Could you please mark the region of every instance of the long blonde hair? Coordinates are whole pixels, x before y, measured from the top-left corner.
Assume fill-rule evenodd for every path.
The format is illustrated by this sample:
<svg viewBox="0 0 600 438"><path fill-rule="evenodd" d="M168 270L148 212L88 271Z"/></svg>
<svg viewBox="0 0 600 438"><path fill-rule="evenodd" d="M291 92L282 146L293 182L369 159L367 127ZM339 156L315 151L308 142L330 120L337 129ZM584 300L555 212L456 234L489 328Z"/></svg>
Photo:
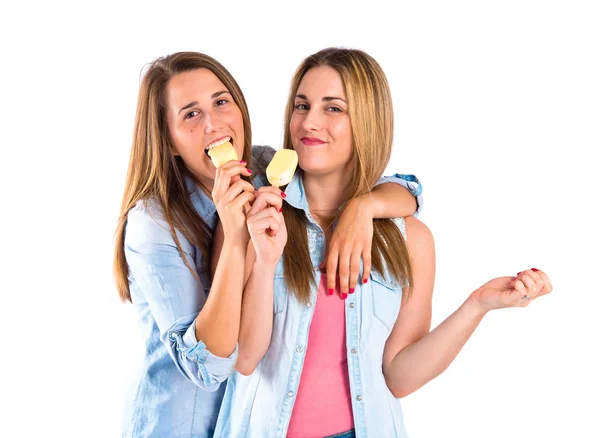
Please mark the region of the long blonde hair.
<svg viewBox="0 0 600 438"><path fill-rule="evenodd" d="M212 231L202 219L190 200L185 178L193 178L180 157L173 154L174 147L167 123L167 86L173 77L184 72L205 68L214 73L232 95L233 99L241 111L244 129L244 148L243 159L251 165L251 128L248 109L243 93L232 75L216 60L204 54L193 52L181 52L159 58L152 62L145 73L140 86L134 129L133 139L121 210L116 231L114 253L114 270L116 285L122 302L131 301L128 278L128 267L124 250L125 230L129 211L140 201L152 200L160 207L183 261L194 276L198 279L196 269L188 263L175 232L176 228L186 239L199 248L204 256L208 258L212 236Z"/></svg>
<svg viewBox="0 0 600 438"><path fill-rule="evenodd" d="M393 113L391 95L386 77L380 66L371 56L360 50L333 48L327 48L308 57L300 64L292 79L286 110L285 121L284 148L293 149L290 128L290 122L295 106L295 97L300 84L305 74L312 68L323 66L331 67L339 73L346 90L353 145L352 164L354 177L346 191L346 201L370 192L388 164L391 154L393 135ZM313 268L308 247L307 228L307 220L303 211L286 204L283 211L288 233L288 240L284 253L284 272L287 286L302 303L309 300L311 286L314 282ZM412 285L412 274L407 247L400 231L391 219L375 219L372 249L372 269L384 275L384 264L398 281L407 280Z"/></svg>

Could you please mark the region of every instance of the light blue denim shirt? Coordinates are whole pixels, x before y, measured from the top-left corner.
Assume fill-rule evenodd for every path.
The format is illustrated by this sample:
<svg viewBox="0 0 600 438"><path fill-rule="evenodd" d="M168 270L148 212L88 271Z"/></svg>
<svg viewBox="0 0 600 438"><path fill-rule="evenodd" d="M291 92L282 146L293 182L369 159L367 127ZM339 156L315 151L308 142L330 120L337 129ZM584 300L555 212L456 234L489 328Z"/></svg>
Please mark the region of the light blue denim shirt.
<svg viewBox="0 0 600 438"><path fill-rule="evenodd" d="M214 437L230 438L235 437L285 437L287 432L302 371L317 292L321 274L319 266L324 257L325 238L322 230L310 214L301 178L297 174L286 190L286 201L294 207L305 211L308 219L308 242L315 280L308 303L301 303L286 290L282 259L278 263L274 280L274 319L270 347L252 375L244 376L236 372L229 379ZM358 284L355 293L349 295L345 302L346 340L346 350L356 436L362 438L407 437L400 402L393 396L386 384L382 371L382 359L384 347L396 320L400 308L403 283L394 278L385 268L383 275L373 271L367 284ZM405 237L404 219L395 219L396 223Z"/></svg>
<svg viewBox="0 0 600 438"><path fill-rule="evenodd" d="M189 263L197 269L199 281L192 275L183 261L160 210L151 201L140 203L129 212L125 240L125 253L129 268L129 283L133 304L138 314L141 331L145 345L145 353L138 376L129 390L125 406L123 437L201 438L212 437L225 388L223 383L233 372L237 355L237 349L229 358L220 358L208 351L204 343L195 337L195 320L205 302L211 286L209 263L202 255L200 250L189 242L180 232L177 236ZM190 199L204 221L214 230L218 219L214 202L189 180ZM275 151L270 147L254 146L253 151L255 177L253 181L256 188L268 184L263 172ZM396 182L410 189L422 207L421 187L417 179L410 175L381 178L380 182Z"/></svg>

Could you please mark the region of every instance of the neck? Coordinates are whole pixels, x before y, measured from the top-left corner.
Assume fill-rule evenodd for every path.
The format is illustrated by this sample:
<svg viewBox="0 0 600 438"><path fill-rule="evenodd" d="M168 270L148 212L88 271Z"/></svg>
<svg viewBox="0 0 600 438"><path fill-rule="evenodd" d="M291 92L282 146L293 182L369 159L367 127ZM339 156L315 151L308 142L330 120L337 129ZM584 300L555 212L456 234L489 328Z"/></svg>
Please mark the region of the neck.
<svg viewBox="0 0 600 438"><path fill-rule="evenodd" d="M326 175L318 175L303 173L303 183L311 215L317 219L332 218L338 211L347 197L346 189L349 185L351 178L349 171L344 171Z"/></svg>

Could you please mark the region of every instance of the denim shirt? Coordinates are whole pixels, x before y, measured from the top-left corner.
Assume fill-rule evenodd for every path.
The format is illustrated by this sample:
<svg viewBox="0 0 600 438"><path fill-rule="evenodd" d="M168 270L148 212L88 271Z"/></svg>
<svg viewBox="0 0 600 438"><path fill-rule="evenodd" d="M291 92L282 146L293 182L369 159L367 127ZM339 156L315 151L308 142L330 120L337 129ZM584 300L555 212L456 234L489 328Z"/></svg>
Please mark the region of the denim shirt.
<svg viewBox="0 0 600 438"><path fill-rule="evenodd" d="M290 420L303 366L312 316L321 273L318 266L324 258L325 240L323 231L310 214L301 178L297 174L286 190L286 201L296 208L305 210L308 222L307 233L315 281L308 303L301 303L286 289L282 259L278 262L274 280L274 317L270 347L252 375L245 376L235 372L229 379L214 437L285 437ZM384 269L383 275L373 271L367 284L358 283L355 293L348 295L345 305L346 350L356 436L373 438L394 437L407 437L400 402L393 396L386 384L382 371L382 357L386 341L395 323L400 308L403 284ZM394 219L397 225L405 237L404 219Z"/></svg>
<svg viewBox="0 0 600 438"><path fill-rule="evenodd" d="M189 242L180 232L176 233L188 263L197 269L199 281L191 274L180 255L159 207L150 201L139 202L129 213L125 237L125 253L129 269L129 283L132 301L139 318L139 323L145 346L144 356L138 376L128 391L123 422L123 437L158 437L181 438L209 437L213 435L225 388L222 384L233 372L237 356L237 349L228 357L224 358L213 355L195 335L195 320L204 305L211 286L209 261L204 258L200 250ZM190 180L188 186L191 201L202 218L213 231L216 227L218 216L213 201ZM275 151L269 147L255 146L253 150L255 177L253 181L256 188L268 184L264 172ZM409 188L422 206L421 188L417 179L409 175L384 178L379 182L395 182Z"/></svg>

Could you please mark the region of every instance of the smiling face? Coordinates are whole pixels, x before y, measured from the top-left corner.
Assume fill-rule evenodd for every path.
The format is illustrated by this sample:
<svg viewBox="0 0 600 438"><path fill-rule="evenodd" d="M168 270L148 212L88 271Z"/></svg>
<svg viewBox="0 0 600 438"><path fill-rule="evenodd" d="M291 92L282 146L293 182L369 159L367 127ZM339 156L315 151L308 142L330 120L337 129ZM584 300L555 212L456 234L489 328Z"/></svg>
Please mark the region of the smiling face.
<svg viewBox="0 0 600 438"><path fill-rule="evenodd" d="M349 171L353 152L352 145L352 132L348 110L348 100L343 82L338 72L329 66L321 66L310 69L303 77L299 85L294 102L294 108L290 121L290 131L293 148L298 153L299 165L306 173L318 175L326 175L341 172Z"/></svg>
<svg viewBox="0 0 600 438"><path fill-rule="evenodd" d="M243 155L244 143L244 126L242 114L229 91L213 72L205 68L198 69L178 74L171 79L167 87L167 121L169 130L175 149L173 153L181 157L189 171L204 185L209 188L213 186L216 169L206 152L209 148L226 140L231 141L240 159Z"/></svg>

